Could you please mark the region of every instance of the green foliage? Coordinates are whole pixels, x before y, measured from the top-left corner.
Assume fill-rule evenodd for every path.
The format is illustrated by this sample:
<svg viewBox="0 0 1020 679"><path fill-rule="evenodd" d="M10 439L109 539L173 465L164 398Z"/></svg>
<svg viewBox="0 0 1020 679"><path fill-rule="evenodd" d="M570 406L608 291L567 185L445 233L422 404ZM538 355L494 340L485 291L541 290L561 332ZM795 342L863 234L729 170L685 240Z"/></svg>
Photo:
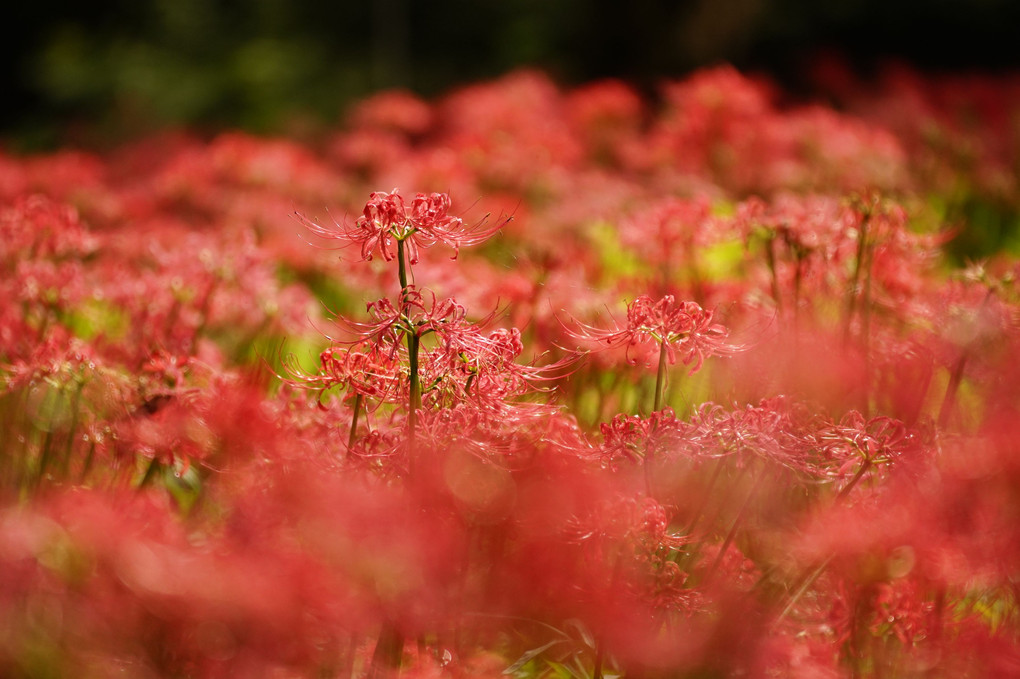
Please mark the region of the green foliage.
<svg viewBox="0 0 1020 679"><path fill-rule="evenodd" d="M90 341L101 336L109 341L116 341L124 336L129 328L129 319L124 312L106 301L92 298L84 301L68 313L63 322L75 336Z"/></svg>

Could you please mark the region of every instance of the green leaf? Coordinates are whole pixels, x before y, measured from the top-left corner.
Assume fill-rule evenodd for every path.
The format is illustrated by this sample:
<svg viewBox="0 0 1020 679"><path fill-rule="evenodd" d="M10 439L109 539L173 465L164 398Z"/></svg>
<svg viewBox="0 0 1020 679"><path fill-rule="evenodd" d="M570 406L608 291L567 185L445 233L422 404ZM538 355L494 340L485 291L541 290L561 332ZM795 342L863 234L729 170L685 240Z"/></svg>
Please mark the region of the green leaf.
<svg viewBox="0 0 1020 679"><path fill-rule="evenodd" d="M533 660L551 647L563 643L563 640L555 640L533 649L529 650L522 654L520 658L503 671L503 674L508 675L516 674L529 662Z"/></svg>
<svg viewBox="0 0 1020 679"><path fill-rule="evenodd" d="M589 679L587 676L577 677L576 670L562 663L549 660L546 660L547 664L553 671L557 679Z"/></svg>

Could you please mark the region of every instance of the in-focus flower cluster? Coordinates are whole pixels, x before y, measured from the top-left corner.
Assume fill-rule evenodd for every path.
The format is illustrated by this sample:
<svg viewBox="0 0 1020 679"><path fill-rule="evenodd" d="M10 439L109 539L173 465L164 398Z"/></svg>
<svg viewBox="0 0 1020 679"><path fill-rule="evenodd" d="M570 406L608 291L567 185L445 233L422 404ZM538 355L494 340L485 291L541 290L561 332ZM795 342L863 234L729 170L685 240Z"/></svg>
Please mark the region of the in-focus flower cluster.
<svg viewBox="0 0 1020 679"><path fill-rule="evenodd" d="M729 332L722 324L713 322L713 312L704 309L694 301L676 301L673 295L666 295L658 300L643 294L627 306L627 327L606 330L579 323L580 329L571 333L576 339L597 343L601 349L625 346L629 362L648 362L663 346L669 365L675 364L679 358L694 373L700 369L707 356L730 354L739 350L738 346L726 343Z"/></svg>
<svg viewBox="0 0 1020 679"><path fill-rule="evenodd" d="M662 107L652 110L631 87L612 81L565 93L538 73L515 75L429 103L405 92L369 101L318 151L230 132L207 141L181 132L157 136L105 153L0 154L0 329L0 676L262 677L694 677L1013 677L1020 666L1020 455L1020 277L1014 255L999 249L1018 213L1017 80L952 85L898 79L912 99L857 101L858 118L819 106L794 109L733 69L713 69L662 88ZM352 221L312 231L374 263L340 267L296 238L288 212L325 204L345 206ZM424 249L478 244L502 226L451 215L450 186L494 215L512 210L516 222L493 247L462 253L456 266ZM989 225L997 254L962 271L957 264ZM671 386L668 367L740 353ZM620 323L604 330L593 318L622 299L633 299ZM369 193L376 186L415 186L419 194ZM334 311L326 338L316 300ZM592 352L579 356L562 348L578 339ZM280 365L287 350L309 363Z"/></svg>
<svg viewBox="0 0 1020 679"><path fill-rule="evenodd" d="M397 257L399 243L406 247L409 264L419 262L419 250L441 243L453 249L455 260L461 247L479 244L494 235L502 226L501 222L488 223L485 219L474 224L466 224L463 219L447 214L451 203L449 195L444 193L417 193L408 206L396 188L389 192L373 192L359 217L352 223L336 224L332 227L324 227L298 213L298 217L318 236L339 241L342 247L353 245L360 246L362 260L370 260L378 253L388 262Z"/></svg>

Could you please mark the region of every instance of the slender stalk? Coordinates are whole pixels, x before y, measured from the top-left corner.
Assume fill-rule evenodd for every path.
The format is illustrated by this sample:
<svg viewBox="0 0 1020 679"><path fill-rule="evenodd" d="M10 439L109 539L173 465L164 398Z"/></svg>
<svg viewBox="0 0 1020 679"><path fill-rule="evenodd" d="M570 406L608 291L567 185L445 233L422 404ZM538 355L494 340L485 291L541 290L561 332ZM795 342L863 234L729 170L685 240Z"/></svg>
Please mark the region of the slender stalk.
<svg viewBox="0 0 1020 679"><path fill-rule="evenodd" d="M850 637L846 643L847 653L851 668L851 678L856 679L863 676L863 670L864 646L867 640L865 615L870 603L872 585L864 585L863 591L858 591L852 612L850 627Z"/></svg>
<svg viewBox="0 0 1020 679"><path fill-rule="evenodd" d="M666 377L667 361L667 341L664 339L660 341L660 349L655 390L654 399L653 411L657 412L662 409L662 404Z"/></svg>
<svg viewBox="0 0 1020 679"><path fill-rule="evenodd" d="M52 455L53 441L53 426L51 421L49 429L45 434L38 465L36 484L41 485L45 478L46 470L49 464L49 461Z"/></svg>
<svg viewBox="0 0 1020 679"><path fill-rule="evenodd" d="M961 354L953 367L947 387L940 409L938 417L938 424L940 428L946 428L955 405L957 392L961 383L965 366L968 357L968 353L965 349Z"/></svg>
<svg viewBox="0 0 1020 679"><path fill-rule="evenodd" d="M593 670L593 679L603 679L603 670L605 651L605 644L600 635L594 639L595 651ZM623 563L623 556L622 549L617 551L610 582L610 595L614 600L619 586L622 575Z"/></svg>
<svg viewBox="0 0 1020 679"><path fill-rule="evenodd" d="M957 394L962 380L965 367L971 352L971 344L967 344L963 348L950 374L950 379L939 411L938 422L940 428L946 426L955 407ZM994 289L990 288L982 301L979 313L982 313L994 294Z"/></svg>
<svg viewBox="0 0 1020 679"><path fill-rule="evenodd" d="M416 448L415 443L417 423L417 410L420 406L419 349L420 338L411 323L409 311L409 289L405 247L403 240L397 240L398 278L401 290L399 303L401 313L407 326L405 331L409 358L409 396L407 418L407 438L408 482L413 483L416 476L415 469ZM404 636L392 620L387 619L383 623L377 641L368 673L368 679L382 679L399 675L405 642Z"/></svg>
<svg viewBox="0 0 1020 679"><path fill-rule="evenodd" d="M816 568L803 578L793 595L792 595L784 608L777 617L773 623L774 625L779 623L788 614L799 599L824 571L833 558L829 556Z"/></svg>
<svg viewBox="0 0 1020 679"><path fill-rule="evenodd" d="M374 651L368 675L368 679L386 679L397 675L400 668L405 640L403 634L390 622L384 622Z"/></svg>
<svg viewBox="0 0 1020 679"><path fill-rule="evenodd" d="M79 480L79 484L84 484L90 472L94 456L96 445L95 441L90 439L90 445L83 464Z"/></svg>
<svg viewBox="0 0 1020 679"><path fill-rule="evenodd" d="M660 343L660 350L655 388L653 408L653 412L657 412L662 409L663 393L666 379L667 357L667 344L664 338ZM652 481L654 458L654 451L652 446L648 445L645 450L644 463L645 482L647 495L652 496Z"/></svg>
<svg viewBox="0 0 1020 679"><path fill-rule="evenodd" d="M71 407L71 420L67 435L62 462L62 476L66 478L69 474L70 459L73 449L74 440L80 417L80 403L81 397L85 384L84 380L79 381L75 390Z"/></svg>
<svg viewBox="0 0 1020 679"><path fill-rule="evenodd" d="M705 580L711 580L715 575L727 550L732 543L747 511L751 504L752 500L756 497L758 489L768 474L763 471L754 483L733 522L716 557L708 571Z"/></svg>
<svg viewBox="0 0 1020 679"><path fill-rule="evenodd" d="M776 306L777 312L781 318L783 308L781 292L776 264L776 256L775 247L776 237L774 233L767 238L767 245L765 249L766 261L771 277L771 284L772 292Z"/></svg>
<svg viewBox="0 0 1020 679"><path fill-rule="evenodd" d="M351 423L347 446L347 457L349 457L355 441L360 412L363 400L363 395L359 393L356 393L353 408L352 422Z"/></svg>
<svg viewBox="0 0 1020 679"><path fill-rule="evenodd" d="M408 310L408 284L406 254L403 240L397 242L398 275L401 288L401 311L408 325L406 336L409 365L409 401L407 417L407 432L408 472L409 478L414 478L415 443L417 422L417 412L421 404L421 392L419 370L420 337L411 325Z"/></svg>
<svg viewBox="0 0 1020 679"><path fill-rule="evenodd" d="M708 483L704 488L704 496L690 523L686 527L683 532L684 535L691 536L695 528L704 514L711 497L713 491L725 464L725 458L721 457L716 460L716 464Z"/></svg>
<svg viewBox="0 0 1020 679"><path fill-rule="evenodd" d="M793 321L796 327L799 320L800 314L800 302L802 285L804 268L804 263L806 258L806 254L802 248L798 247L795 251L796 258L796 263L794 277L793 302Z"/></svg>
<svg viewBox="0 0 1020 679"><path fill-rule="evenodd" d="M406 303L406 295L408 287L407 274L407 266L405 260L405 252L404 243L402 240L397 242L398 276L401 292L401 306L403 307Z"/></svg>
<svg viewBox="0 0 1020 679"><path fill-rule="evenodd" d="M873 254L873 249L869 249L864 252L865 262L863 280L863 297L860 309L861 323L861 338L865 353L866 360L871 360L868 349L870 342L870 320L872 304L872 277L871 273Z"/></svg>
<svg viewBox="0 0 1020 679"><path fill-rule="evenodd" d="M416 454L415 447L417 420L417 412L421 404L421 392L419 374L419 358L420 338L415 332L409 332L407 336L409 359L409 403L407 417L408 474L410 479L414 480L415 474L414 466Z"/></svg>
<svg viewBox="0 0 1020 679"><path fill-rule="evenodd" d="M853 488L870 468L873 464L871 459L867 457L858 470L848 483L839 493L836 497L837 502L846 497Z"/></svg>
<svg viewBox="0 0 1020 679"><path fill-rule="evenodd" d="M604 645L601 641L596 640L596 645L593 672L593 679L603 679L603 667Z"/></svg>
<svg viewBox="0 0 1020 679"><path fill-rule="evenodd" d="M354 676L355 656L357 651L358 639L357 633L352 631L348 637L346 647L346 652L343 652L338 675L339 679L350 679Z"/></svg>
<svg viewBox="0 0 1020 679"><path fill-rule="evenodd" d="M190 339L189 346L189 351L193 352L196 345L199 339L206 330L208 324L212 298L215 291L218 285L218 279L213 278L202 300L199 310L199 322L194 331Z"/></svg>
<svg viewBox="0 0 1020 679"><path fill-rule="evenodd" d="M935 593L934 608L934 619L935 623L931 637L933 646L937 648L942 640L944 632L944 620L946 612L946 596L947 594L945 585L939 585Z"/></svg>
<svg viewBox="0 0 1020 679"><path fill-rule="evenodd" d="M161 470L161 465L157 458L153 457L150 462L142 479L137 488L139 490L143 490L148 484L154 480L157 474Z"/></svg>
<svg viewBox="0 0 1020 679"><path fill-rule="evenodd" d="M856 258L850 286L847 293L846 309L844 323L844 341L849 343L853 316L856 310L860 283L866 251L868 231L868 226L870 219L870 211L865 211L862 217L861 224L858 235Z"/></svg>
<svg viewBox="0 0 1020 679"><path fill-rule="evenodd" d="M775 620L773 624L777 624L788 614L799 599L824 571L828 564L833 560L834 556L830 555L818 566L803 576L796 590ZM873 461L868 457L852 478L836 497L834 502L840 502L844 499L863 477L866 472L873 466Z"/></svg>
<svg viewBox="0 0 1020 679"><path fill-rule="evenodd" d="M689 548L678 562L682 570L688 570L689 566L697 559L705 540L698 540L690 543ZM732 493L726 493L723 489L719 494L718 506L711 516L711 522L721 521L725 519L723 515L728 502L734 499ZM748 472L748 466L737 467L736 473L729 480L728 488L739 488L744 477ZM688 536L693 528L700 520L708 515L707 509L710 503L707 498L697 517L688 530ZM725 466L722 458L716 471L717 476ZM710 485L716 484L714 478Z"/></svg>

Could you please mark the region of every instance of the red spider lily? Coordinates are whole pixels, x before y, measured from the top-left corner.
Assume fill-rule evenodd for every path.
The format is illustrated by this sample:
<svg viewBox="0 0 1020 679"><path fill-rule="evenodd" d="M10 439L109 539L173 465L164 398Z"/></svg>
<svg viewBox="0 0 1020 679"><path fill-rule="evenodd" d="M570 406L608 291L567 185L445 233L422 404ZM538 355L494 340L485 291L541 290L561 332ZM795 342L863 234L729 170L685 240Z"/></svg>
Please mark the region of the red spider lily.
<svg viewBox="0 0 1020 679"><path fill-rule="evenodd" d="M320 353L320 371L314 375L304 375L299 370L291 373L305 384L326 389L336 386L347 388L352 393L377 399L381 402L390 401L397 392L401 377L401 365L392 352L381 351L378 346L370 345L363 350L352 347L332 347Z"/></svg>
<svg viewBox="0 0 1020 679"><path fill-rule="evenodd" d="M450 408L469 402L492 413L499 412L517 419L548 414L550 407L534 403L514 403L515 399L544 389L539 384L559 378L575 358L569 357L546 366L516 362L524 349L519 329L501 329L486 331L491 315L475 323L467 321L465 308L452 298L437 299L434 294L408 286L404 296L404 309L400 310L386 297L366 305L374 319L368 323L339 319L338 323L355 337L341 340L320 355L320 370L310 375L292 363L286 366L290 382L321 389L337 386L348 387L356 394L377 398L384 402L394 402L407 375L400 365L405 349L402 339L409 333L420 337L434 335L437 339L427 347L421 346L419 376L425 404L432 408Z"/></svg>
<svg viewBox="0 0 1020 679"><path fill-rule="evenodd" d="M418 248L428 248L438 243L442 243L454 249L455 260L461 247L479 244L497 232L505 222L487 224L485 219L472 225L466 225L462 219L448 214L451 202L447 193L417 194L408 206L396 187L391 193L373 192L359 217L353 225L336 223L335 228L325 227L309 220L299 213L297 217L317 235L342 242L341 247L353 244L360 245L362 260L371 260L377 252L387 261L393 260L397 253L397 243L406 243L408 262L415 264L419 259Z"/></svg>
<svg viewBox="0 0 1020 679"><path fill-rule="evenodd" d="M366 308L374 320L369 322L354 321L343 318L336 319L339 326L354 336L352 340L338 339L339 343L352 345L365 344L396 351L404 334L411 333L421 336L431 333L447 333L466 324L466 310L453 298L439 299L430 291L420 291L411 284L404 290L402 303L399 309L389 299L384 298L368 303Z"/></svg>
<svg viewBox="0 0 1020 679"><path fill-rule="evenodd" d="M386 429L376 428L356 438L348 453L352 457L367 461L375 461L387 459L395 459L406 454L406 441L403 423L392 424ZM398 468L390 469L385 468L379 471L384 477L388 475L396 476L402 470Z"/></svg>
<svg viewBox="0 0 1020 679"><path fill-rule="evenodd" d="M665 110L648 109L622 86L562 96L548 79L528 75L465 91L435 108L405 95L385 95L354 114L354 132L337 132L331 168L297 145L227 133L207 145L186 138L151 140L108 158L69 153L23 158L0 155L0 334L0 675L269 676L409 676L584 673L590 676L1016 676L1020 661L1020 521L1018 273L1009 253L948 279L943 255L969 251L967 216L1004 217L1017 210L1016 82L958 85L942 93L899 76L896 87L915 99L858 101L862 117L777 106L770 93L727 68L663 90ZM350 267L337 278L272 216L337 199L352 181L421 188L424 194L377 193L343 225L316 231L379 265ZM248 363L285 336L309 343L308 306L314 294L337 306L383 286L394 293L338 326L314 368L273 389ZM659 286L628 306L626 322L570 326L603 363L561 384L585 426L545 396L574 363L545 361L560 310L584 321L636 279ZM450 213L450 186L457 195L483 194L542 225L500 235L515 247L450 267L422 247L479 243L494 225L467 225ZM722 372L690 382L691 413L679 417L665 405L668 358L698 368L704 358L736 350L732 340L763 326L774 327ZM619 363L644 361L660 354L652 413L636 417L648 385ZM894 199L840 197L863 186L896 190ZM959 217L959 248L930 230ZM472 314L501 304L511 307L504 324ZM407 284L409 258L437 293ZM343 400L324 415L314 396L327 388ZM388 648L393 672L371 659L373 647ZM403 264L398 291L393 286L388 258Z"/></svg>
<svg viewBox="0 0 1020 679"><path fill-rule="evenodd" d="M602 330L582 323L580 332L567 331L579 340L596 341L607 349L626 345L628 362L635 363L639 360L630 353L638 350L647 357L653 348L652 344L665 347L667 361L672 365L680 358L685 365L689 365L691 375L700 369L706 356L728 354L737 351L739 347L725 343L729 331L724 326L713 322L713 312L704 309L693 301L677 302L672 295L667 295L657 301L644 294L627 306L627 327L608 330Z"/></svg>
<svg viewBox="0 0 1020 679"><path fill-rule="evenodd" d="M614 417L611 422L600 424L603 441L600 452L604 466L614 467L619 460L635 461L645 457L654 451L668 450L675 452L682 443L684 423L678 421L673 410L668 407L652 413L647 417L631 416L620 414Z"/></svg>
<svg viewBox="0 0 1020 679"><path fill-rule="evenodd" d="M688 585L688 575L676 561L688 539L669 531L670 517L665 507L651 497L637 498L609 492L597 499L594 504L567 521L563 537L578 550L575 557L578 561L577 582L571 583L582 609L600 638L597 643L604 643L616 652L627 653L634 647L635 637L654 638L675 622L697 612L704 604L701 592Z"/></svg>
<svg viewBox="0 0 1020 679"><path fill-rule="evenodd" d="M603 541L627 543L628 547L638 553L656 550L661 547L676 548L686 543L683 537L669 533L669 517L664 507L654 497L635 498L624 495L603 498L590 516L576 518L571 523L572 541L583 544L593 540L598 542L596 553L602 557L615 556L618 552L617 548L606 550Z"/></svg>
<svg viewBox="0 0 1020 679"><path fill-rule="evenodd" d="M687 450L697 451L699 457L723 457L736 456L741 467L755 458L799 472L816 473L809 455L812 447L814 429L819 424L781 398L766 399L758 404L730 410L713 403L706 403L693 413L684 434Z"/></svg>
<svg viewBox="0 0 1020 679"><path fill-rule="evenodd" d="M516 362L523 351L520 330L500 328L486 334L483 324L463 324L440 328L441 344L433 351L427 352L423 367L424 383L432 385L432 400L452 405L458 402L469 401L494 412L503 411L510 407L521 417L525 413L513 400L526 394L544 390L539 384L559 378L572 361L572 356L545 366ZM548 409L530 403L532 414L538 414Z"/></svg>
<svg viewBox="0 0 1020 679"><path fill-rule="evenodd" d="M923 451L922 439L918 432L909 430L902 422L891 417L883 416L867 419L857 411L850 411L837 423L818 432L816 436L819 449L839 466L834 473L830 471L830 475L840 478L846 477L851 469L858 467L857 476L861 475L871 467L891 464L906 455L920 455Z"/></svg>
<svg viewBox="0 0 1020 679"><path fill-rule="evenodd" d="M392 352L398 351L402 331L407 330L406 317L386 297L366 304L366 309L374 320L367 322L355 321L340 317L337 320L338 325L352 335L352 339L330 338L342 344L356 345L363 344L387 349ZM411 289L406 296L408 307L415 305L421 295Z"/></svg>
<svg viewBox="0 0 1020 679"><path fill-rule="evenodd" d="M434 451L452 449L475 456L485 463L500 466L520 475L516 480L527 485L526 477L536 481L533 474L551 484L544 492L552 493L547 498L533 498L537 510L548 499L553 504L557 504L554 477L559 479L560 490L569 493L579 492L586 482L572 474L587 475L585 470L592 471L583 460L591 454L591 444L575 419L564 411L545 404L528 402L508 403L498 410L469 401L455 407L426 411L420 422L423 439L431 440ZM531 508L517 506L518 516L531 513ZM564 509L557 505L555 512ZM592 490L592 497L599 495Z"/></svg>

